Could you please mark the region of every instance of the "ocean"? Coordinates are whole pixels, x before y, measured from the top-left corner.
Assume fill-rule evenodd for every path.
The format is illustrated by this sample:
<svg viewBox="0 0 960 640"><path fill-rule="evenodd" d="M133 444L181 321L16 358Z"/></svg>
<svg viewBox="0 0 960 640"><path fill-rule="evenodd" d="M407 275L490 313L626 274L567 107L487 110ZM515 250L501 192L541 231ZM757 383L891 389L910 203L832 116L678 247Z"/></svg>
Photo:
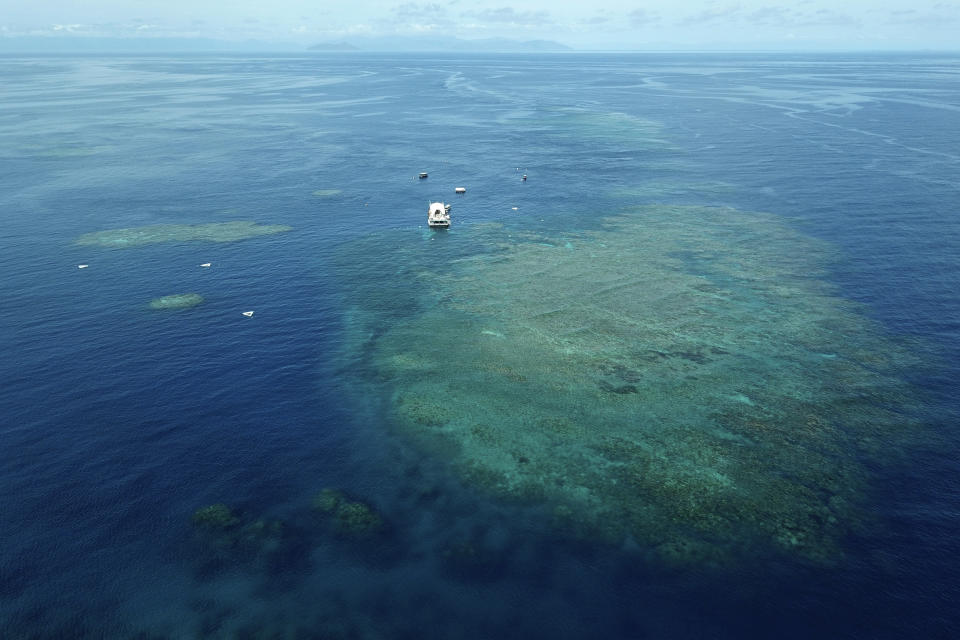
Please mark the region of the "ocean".
<svg viewBox="0 0 960 640"><path fill-rule="evenodd" d="M960 625L960 482L957 381L960 377L960 58L953 54L739 54L7 56L0 58L0 382L0 638L947 638ZM452 204L450 230L427 229L426 210L433 200Z"/></svg>

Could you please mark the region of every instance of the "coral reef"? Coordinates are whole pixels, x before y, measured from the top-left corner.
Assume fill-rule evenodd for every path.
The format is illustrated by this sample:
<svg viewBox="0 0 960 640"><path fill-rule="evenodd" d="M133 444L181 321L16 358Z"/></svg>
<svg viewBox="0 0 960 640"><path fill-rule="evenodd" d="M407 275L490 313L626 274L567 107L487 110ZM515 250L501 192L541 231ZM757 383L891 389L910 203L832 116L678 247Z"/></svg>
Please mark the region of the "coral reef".
<svg viewBox="0 0 960 640"><path fill-rule="evenodd" d="M174 224L103 230L82 235L75 240L78 245L117 248L126 248L165 242L206 241L213 242L232 242L255 237L290 231L292 227L281 225L259 225L251 221L226 222L190 225Z"/></svg>
<svg viewBox="0 0 960 640"><path fill-rule="evenodd" d="M193 514L192 519L193 524L199 528L212 531L223 531L232 529L240 524L240 520L230 507L222 503L217 503L199 509Z"/></svg>
<svg viewBox="0 0 960 640"><path fill-rule="evenodd" d="M475 255L458 258L447 271L418 270L416 250L398 246L389 263L410 265L402 276L416 278L420 300L387 317L388 293L367 292L354 313L371 383L389 382L394 427L434 454L441 452L466 481L510 501L553 504L554 525L567 535L617 542L627 537L654 550L665 562L722 564L733 559L784 553L820 564L840 557L844 537L862 523L861 497L869 479L866 457L883 454L874 446L910 429L910 387L897 372L916 363L911 354L888 340L850 302L838 297L823 277L831 259L830 247L793 231L773 216L708 207L648 206L605 221L602 230L557 238L478 224L463 231ZM327 496L328 510L336 513L343 499Z"/></svg>
<svg viewBox="0 0 960 640"><path fill-rule="evenodd" d="M194 307L202 303L204 299L201 295L194 293L187 293L185 294L177 294L159 297L153 300L149 303L149 307L153 309L182 309Z"/></svg>
<svg viewBox="0 0 960 640"><path fill-rule="evenodd" d="M306 548L288 526L278 520L245 518L225 504L217 503L197 510L191 518L195 528L198 556L198 574L203 575L212 574L226 567L239 565L244 566L255 565L269 571L278 567L301 566L305 563Z"/></svg>
<svg viewBox="0 0 960 640"><path fill-rule="evenodd" d="M327 488L318 493L313 500L313 506L315 511L323 516L324 520L330 524L336 534L345 538L356 539L364 539L376 536L384 531L384 520L371 506L363 502L349 499L344 493L338 490Z"/></svg>

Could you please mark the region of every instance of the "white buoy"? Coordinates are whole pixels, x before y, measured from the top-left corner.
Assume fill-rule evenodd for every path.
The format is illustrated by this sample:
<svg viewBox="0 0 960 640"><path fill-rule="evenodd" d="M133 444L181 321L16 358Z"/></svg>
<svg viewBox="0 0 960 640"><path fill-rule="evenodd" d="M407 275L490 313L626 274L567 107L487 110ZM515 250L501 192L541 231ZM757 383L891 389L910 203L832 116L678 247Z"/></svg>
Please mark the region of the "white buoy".
<svg viewBox="0 0 960 640"><path fill-rule="evenodd" d="M210 267L212 263L207 262L209 263L204 263L200 264L200 267Z"/></svg>
<svg viewBox="0 0 960 640"><path fill-rule="evenodd" d="M86 264L79 264L78 267L79 269L83 269L88 267L90 265Z"/></svg>
<svg viewBox="0 0 960 640"><path fill-rule="evenodd" d="M255 311L248 311L242 312L242 315L249 317L253 316L254 312Z"/></svg>

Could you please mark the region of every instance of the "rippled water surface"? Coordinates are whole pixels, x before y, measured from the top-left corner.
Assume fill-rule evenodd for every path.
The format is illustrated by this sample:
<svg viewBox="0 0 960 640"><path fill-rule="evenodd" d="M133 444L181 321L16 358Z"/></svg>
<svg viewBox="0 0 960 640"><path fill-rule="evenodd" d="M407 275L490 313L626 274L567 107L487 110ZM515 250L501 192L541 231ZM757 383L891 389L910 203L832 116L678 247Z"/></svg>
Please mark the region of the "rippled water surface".
<svg viewBox="0 0 960 640"><path fill-rule="evenodd" d="M355 56L0 58L0 293L0 636L7 638L670 638L947 637L958 623L960 528L956 381L960 375L960 186L960 59L951 56L623 55L381 57ZM426 228L427 205L437 199L453 205L449 231Z"/></svg>

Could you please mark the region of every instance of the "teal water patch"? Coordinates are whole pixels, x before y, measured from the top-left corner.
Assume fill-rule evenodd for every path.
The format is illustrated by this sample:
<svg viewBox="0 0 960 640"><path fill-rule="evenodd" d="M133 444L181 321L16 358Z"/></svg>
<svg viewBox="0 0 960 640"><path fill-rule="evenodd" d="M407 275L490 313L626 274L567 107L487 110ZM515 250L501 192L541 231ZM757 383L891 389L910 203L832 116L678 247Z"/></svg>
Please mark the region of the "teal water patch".
<svg viewBox="0 0 960 640"><path fill-rule="evenodd" d="M229 222L188 225L174 224L103 230L82 235L75 240L78 245L118 248L134 247L157 243L195 241L218 242L234 242L250 238L290 231L292 227L281 225L263 225L250 221L234 221Z"/></svg>
<svg viewBox="0 0 960 640"><path fill-rule="evenodd" d="M327 198L338 196L343 192L339 189L319 189L313 191L312 195L316 197Z"/></svg>
<svg viewBox="0 0 960 640"><path fill-rule="evenodd" d="M16 147L12 147L0 152L0 157L29 157L52 158L68 158L85 157L113 151L114 147L107 145L88 146L78 143L66 143L56 146L46 146L33 144Z"/></svg>
<svg viewBox="0 0 960 640"><path fill-rule="evenodd" d="M500 499L548 507L558 533L616 544L633 539L666 563L726 565L739 559L784 554L823 564L842 558L844 537L868 525L861 508L870 479L866 461L885 458L882 445L911 430L912 390L898 373L918 363L908 351L890 342L823 278L832 255L828 246L792 231L775 217L725 208L648 206L606 221L601 231L554 238L514 231L508 238L500 225L476 225L463 231L476 255L449 261L424 254L423 247L381 241L386 265L403 265L400 276L419 299L399 313L388 313L393 287L356 298L346 345L377 385L362 392L388 394L392 427L423 447L425 455L442 455L466 481ZM578 251L563 249L575 240Z"/></svg>
<svg viewBox="0 0 960 640"><path fill-rule="evenodd" d="M730 183L718 182L687 183L667 180L648 180L635 185L616 189L609 194L613 197L628 200L634 200L638 199L655 200L673 196L717 197L731 194L736 191L736 187Z"/></svg>
<svg viewBox="0 0 960 640"><path fill-rule="evenodd" d="M571 108L561 108L545 111L541 123L552 128L551 135L581 138L601 143L629 144L636 147L662 150L673 149L674 145L663 138L663 125L659 122L620 112L610 112Z"/></svg>
<svg viewBox="0 0 960 640"><path fill-rule="evenodd" d="M512 126L524 129L531 134L524 142L523 151L528 157L551 156L555 151L556 144L577 143L589 143L596 153L603 154L627 149L637 152L645 151L676 152L682 151L667 138L661 122L622 112L563 107L546 107L508 120ZM671 159L662 156L657 159L658 164L671 163Z"/></svg>

